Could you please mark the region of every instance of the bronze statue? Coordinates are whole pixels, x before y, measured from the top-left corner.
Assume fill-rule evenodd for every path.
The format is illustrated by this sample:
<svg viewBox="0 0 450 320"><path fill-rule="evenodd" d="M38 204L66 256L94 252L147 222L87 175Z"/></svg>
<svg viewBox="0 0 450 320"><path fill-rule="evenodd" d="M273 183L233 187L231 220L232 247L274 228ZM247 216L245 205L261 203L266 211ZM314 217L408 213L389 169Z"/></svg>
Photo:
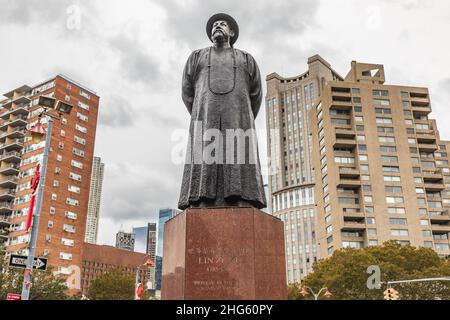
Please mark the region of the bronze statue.
<svg viewBox="0 0 450 320"><path fill-rule="evenodd" d="M262 99L262 92L260 71L254 59L250 54L233 47L239 35L238 23L228 14L219 13L212 16L207 23L206 30L209 39L213 42L213 46L194 51L189 57L184 70L182 85L182 98L191 116L190 134L178 208L183 209L191 207L220 207L233 206L262 208L266 207L266 202L259 159L255 126L255 119L259 111Z"/></svg>

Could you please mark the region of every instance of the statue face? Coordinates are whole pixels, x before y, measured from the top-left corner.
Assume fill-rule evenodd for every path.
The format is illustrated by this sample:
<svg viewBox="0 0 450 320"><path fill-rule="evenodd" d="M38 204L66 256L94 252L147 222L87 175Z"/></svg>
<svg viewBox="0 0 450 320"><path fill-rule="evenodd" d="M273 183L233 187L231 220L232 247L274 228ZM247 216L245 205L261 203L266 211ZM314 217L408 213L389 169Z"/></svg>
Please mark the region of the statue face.
<svg viewBox="0 0 450 320"><path fill-rule="evenodd" d="M213 23L211 35L213 41L218 40L223 41L223 40L227 41L233 37L234 36L234 32L230 27L227 21L223 20L219 20Z"/></svg>

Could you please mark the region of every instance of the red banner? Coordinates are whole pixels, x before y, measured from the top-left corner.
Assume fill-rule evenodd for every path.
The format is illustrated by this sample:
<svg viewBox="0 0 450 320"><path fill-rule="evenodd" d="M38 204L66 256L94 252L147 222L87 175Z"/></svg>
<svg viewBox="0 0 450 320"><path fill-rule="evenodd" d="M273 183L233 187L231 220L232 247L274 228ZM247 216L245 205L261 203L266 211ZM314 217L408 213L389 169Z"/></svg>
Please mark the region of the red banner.
<svg viewBox="0 0 450 320"><path fill-rule="evenodd" d="M31 181L32 196L30 202L27 220L26 227L26 231L28 232L31 227L34 210L35 202L35 194L39 184L40 178L40 166L39 162L36 166L36 169L33 177Z"/></svg>

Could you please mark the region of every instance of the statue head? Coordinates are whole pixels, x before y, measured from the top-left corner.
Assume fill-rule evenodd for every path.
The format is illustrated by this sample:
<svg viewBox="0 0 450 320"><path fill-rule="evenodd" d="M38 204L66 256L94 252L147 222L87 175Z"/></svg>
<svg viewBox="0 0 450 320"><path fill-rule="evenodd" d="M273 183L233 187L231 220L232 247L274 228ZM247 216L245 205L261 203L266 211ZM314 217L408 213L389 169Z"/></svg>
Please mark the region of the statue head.
<svg viewBox="0 0 450 320"><path fill-rule="evenodd" d="M223 13L219 13L212 16L208 21L206 27L206 31L209 39L213 42L228 42L232 46L236 41L239 35L239 28L237 22L232 17L228 15Z"/></svg>

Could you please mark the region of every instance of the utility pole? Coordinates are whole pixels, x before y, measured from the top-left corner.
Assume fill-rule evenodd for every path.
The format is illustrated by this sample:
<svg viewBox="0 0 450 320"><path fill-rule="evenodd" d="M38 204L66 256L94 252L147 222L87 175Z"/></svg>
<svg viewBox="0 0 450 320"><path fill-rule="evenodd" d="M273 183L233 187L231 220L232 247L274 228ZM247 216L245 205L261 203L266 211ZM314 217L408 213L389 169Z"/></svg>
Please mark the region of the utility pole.
<svg viewBox="0 0 450 320"><path fill-rule="evenodd" d="M40 95L38 105L42 106L44 109L40 116L44 115L47 122L47 128L42 164L41 174L36 192L37 192L36 209L32 218L31 232L29 246L29 252L25 269L22 290L22 300L29 300L30 292L33 280L33 267L36 250L39 229L39 225L44 194L44 191L49 153L51 148L51 139L53 123L52 117L60 121L62 114L70 114L73 106L69 104L53 98ZM59 116L52 115L47 109L54 109L58 112ZM38 124L40 124L41 119L39 116L39 120ZM29 212L30 215L33 212Z"/></svg>

